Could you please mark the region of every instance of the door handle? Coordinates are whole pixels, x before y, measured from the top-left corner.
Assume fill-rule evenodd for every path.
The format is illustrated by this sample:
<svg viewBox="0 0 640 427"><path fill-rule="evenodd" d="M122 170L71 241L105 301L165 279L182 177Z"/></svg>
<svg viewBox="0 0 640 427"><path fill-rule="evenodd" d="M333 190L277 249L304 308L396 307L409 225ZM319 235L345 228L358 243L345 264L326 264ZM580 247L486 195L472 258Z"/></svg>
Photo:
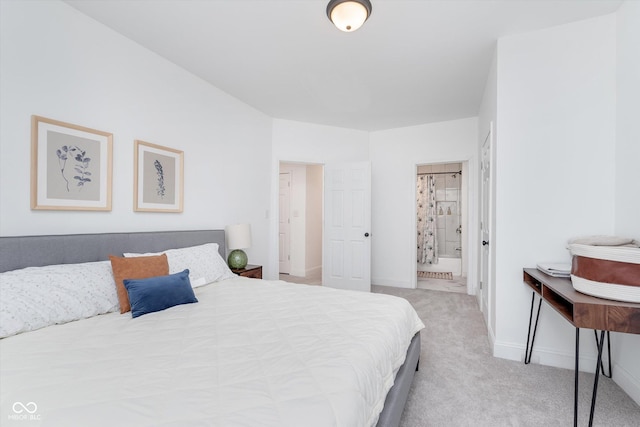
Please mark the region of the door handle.
<svg viewBox="0 0 640 427"><path fill-rule="evenodd" d="M364 237L369 237L370 234L367 232L365 234L364 232Z"/></svg>
<svg viewBox="0 0 640 427"><path fill-rule="evenodd" d="M483 240L482 242L482 246L486 246L489 245L489 241L487 241Z"/></svg>

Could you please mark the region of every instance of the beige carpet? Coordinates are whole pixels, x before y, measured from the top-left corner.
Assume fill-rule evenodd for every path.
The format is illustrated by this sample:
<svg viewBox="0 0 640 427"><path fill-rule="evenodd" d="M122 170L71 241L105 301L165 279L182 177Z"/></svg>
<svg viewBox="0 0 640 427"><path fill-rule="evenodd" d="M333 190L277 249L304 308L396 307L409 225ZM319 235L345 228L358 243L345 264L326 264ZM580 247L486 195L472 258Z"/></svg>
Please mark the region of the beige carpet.
<svg viewBox="0 0 640 427"><path fill-rule="evenodd" d="M294 276L287 274L279 273L279 280L286 281L286 282L302 284L313 285L322 285L322 279L320 274L311 275L306 277Z"/></svg>
<svg viewBox="0 0 640 427"><path fill-rule="evenodd" d="M400 427L455 426L546 426L573 426L574 371L570 370L522 363L492 357L482 316L477 307L475 297L458 293L372 286L372 291L405 297L414 307L427 327L421 333L422 342L420 368L415 377ZM600 376L594 426L640 427L640 407L610 379ZM584 426L588 424L593 374L580 373L580 403L578 425Z"/></svg>
<svg viewBox="0 0 640 427"><path fill-rule="evenodd" d="M467 278L463 276L454 276L452 280L438 279L430 279L418 278L416 285L418 289L432 290L439 291L457 292L462 293L467 293Z"/></svg>

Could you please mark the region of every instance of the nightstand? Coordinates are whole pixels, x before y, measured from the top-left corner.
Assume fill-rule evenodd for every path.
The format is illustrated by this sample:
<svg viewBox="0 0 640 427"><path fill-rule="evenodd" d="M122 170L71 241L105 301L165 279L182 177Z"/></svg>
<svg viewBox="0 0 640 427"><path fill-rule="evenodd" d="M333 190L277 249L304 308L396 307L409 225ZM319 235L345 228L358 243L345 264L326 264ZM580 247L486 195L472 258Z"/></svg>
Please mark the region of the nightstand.
<svg viewBox="0 0 640 427"><path fill-rule="evenodd" d="M262 265L254 265L248 264L245 268L239 269L231 269L232 272L239 275L243 277L262 279Z"/></svg>

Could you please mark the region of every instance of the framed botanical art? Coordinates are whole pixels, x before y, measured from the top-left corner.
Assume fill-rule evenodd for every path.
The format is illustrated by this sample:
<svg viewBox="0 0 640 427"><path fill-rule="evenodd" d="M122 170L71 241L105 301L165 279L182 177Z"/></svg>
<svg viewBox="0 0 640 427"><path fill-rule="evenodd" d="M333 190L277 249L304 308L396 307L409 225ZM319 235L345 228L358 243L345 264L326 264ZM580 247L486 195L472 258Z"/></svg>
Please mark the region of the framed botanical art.
<svg viewBox="0 0 640 427"><path fill-rule="evenodd" d="M31 208L37 210L83 210L110 211L112 204L111 190L112 182L112 147L113 137L110 133L33 115L31 122L32 126L31 145Z"/></svg>
<svg viewBox="0 0 640 427"><path fill-rule="evenodd" d="M159 212L183 212L184 169L183 151L177 150L137 140L135 144L134 165L134 211Z"/></svg>

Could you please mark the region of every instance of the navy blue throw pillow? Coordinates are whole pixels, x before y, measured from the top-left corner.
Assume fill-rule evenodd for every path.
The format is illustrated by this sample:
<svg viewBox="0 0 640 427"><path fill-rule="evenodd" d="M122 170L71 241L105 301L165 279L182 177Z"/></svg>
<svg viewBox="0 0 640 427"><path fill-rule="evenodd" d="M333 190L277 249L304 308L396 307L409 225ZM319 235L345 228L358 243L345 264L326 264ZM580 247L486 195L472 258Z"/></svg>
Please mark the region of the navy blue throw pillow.
<svg viewBox="0 0 640 427"><path fill-rule="evenodd" d="M199 302L196 298L189 280L189 270L185 269L184 271L166 276L161 276L142 279L124 279L123 282L128 294L133 318L150 313L163 310L178 305Z"/></svg>

